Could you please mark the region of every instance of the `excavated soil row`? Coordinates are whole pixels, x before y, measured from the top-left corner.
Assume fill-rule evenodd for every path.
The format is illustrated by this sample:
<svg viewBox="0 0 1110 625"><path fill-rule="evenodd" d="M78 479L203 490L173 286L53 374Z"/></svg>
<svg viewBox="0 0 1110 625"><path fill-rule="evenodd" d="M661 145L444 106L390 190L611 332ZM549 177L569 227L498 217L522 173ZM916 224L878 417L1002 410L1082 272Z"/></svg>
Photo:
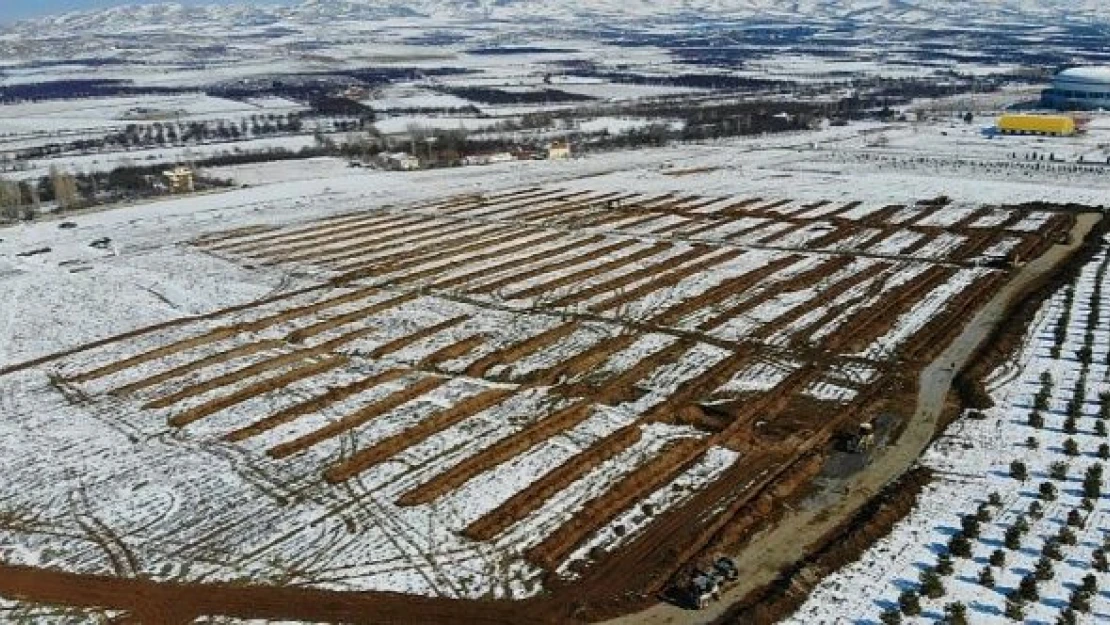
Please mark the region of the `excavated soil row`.
<svg viewBox="0 0 1110 625"><path fill-rule="evenodd" d="M485 377L490 369L497 365L502 364L508 365L542 349L570 335L579 329L579 321L570 321L541 332L529 338L493 352L482 357L467 367L465 374L470 377Z"/></svg>
<svg viewBox="0 0 1110 625"><path fill-rule="evenodd" d="M672 248L674 244L661 242L634 252L630 254L551 279L521 290L512 292L504 296L504 300L510 300L528 298L547 293L564 286L589 279L668 251Z"/></svg>
<svg viewBox="0 0 1110 625"><path fill-rule="evenodd" d="M540 260L557 256L584 246L596 243L605 239L604 235L597 234L584 239L575 239L565 245L536 252L526 256L509 259L502 263L494 266L481 268L452 278L448 278L431 284L428 288L435 289L447 289L464 284L478 278L498 274L515 267L521 267Z"/></svg>
<svg viewBox="0 0 1110 625"><path fill-rule="evenodd" d="M287 341L294 344L300 344L313 337L350 323L358 321L416 300L420 296L415 293L406 293L395 297L372 304L363 308L331 317L292 332L286 337ZM318 312L323 309L340 305L367 296L379 289L372 287L351 294L359 293L359 297L351 299L346 296L335 298L334 302L325 307L308 310L296 316L301 316ZM284 318L273 322L279 323L289 320Z"/></svg>
<svg viewBox="0 0 1110 625"><path fill-rule="evenodd" d="M229 241L214 245L207 246L210 251L229 252L234 253L234 250L250 248L255 248L266 243L304 235L320 231L345 227L347 225L373 220L397 219L396 216L361 213L331 220L313 220L302 224L285 227L270 227L267 235L263 236L250 238L246 240Z"/></svg>
<svg viewBox="0 0 1110 625"><path fill-rule="evenodd" d="M945 231L938 229L930 229L918 227L914 228L907 228L899 227L899 230L903 230L920 233L924 235L900 251L897 256L909 258L914 258L917 253L931 243L935 237ZM930 259L924 258L920 260L925 260L931 262L937 262Z"/></svg>
<svg viewBox="0 0 1110 625"><path fill-rule="evenodd" d="M417 364L417 368L424 370L434 369L438 367L442 362L459 358L470 353L487 342L486 336L478 335L474 335L460 340L437 350L426 356Z"/></svg>
<svg viewBox="0 0 1110 625"><path fill-rule="evenodd" d="M213 320L223 316L266 305L328 288L328 285L317 285L274 296L265 298L208 313L183 317L145 327L83 344L73 348L20 363L0 368L0 377L33 368L83 352L166 329L203 321ZM71 378L69 382L79 382L86 374L78 374L77 378ZM99 376L83 378L85 381ZM100 375L107 375L108 371Z"/></svg>
<svg viewBox="0 0 1110 625"><path fill-rule="evenodd" d="M947 255L943 260L949 262L969 262L976 258L991 245L997 241L996 235L989 231L980 231L972 230L961 235L968 237L961 245Z"/></svg>
<svg viewBox="0 0 1110 625"><path fill-rule="evenodd" d="M528 211L537 208L536 204L548 205L554 203L570 203L576 201L588 201L592 191L581 191L579 192L563 192L558 194L545 196L537 199L530 199L495 205L493 210L466 215L470 218L483 220L490 219L495 220L510 219L514 221L519 221L518 212L523 210Z"/></svg>
<svg viewBox="0 0 1110 625"><path fill-rule="evenodd" d="M566 307L590 299L598 295L619 289L627 285L645 278L670 270L674 267L699 258L716 250L707 246L696 246L691 249L679 255L665 259L661 262L633 271L575 292L552 303L552 307Z"/></svg>
<svg viewBox="0 0 1110 625"><path fill-rule="evenodd" d="M833 224L835 228L833 231L812 240L805 245L807 249L818 250L830 248L835 244L854 235L859 229L841 224Z"/></svg>
<svg viewBox="0 0 1110 625"><path fill-rule="evenodd" d="M642 439L642 429L635 424L620 429L608 436L604 440L565 463L554 468L503 503L467 526L461 533L474 540L488 541L537 510L544 502L600 465L628 449Z"/></svg>
<svg viewBox="0 0 1110 625"><path fill-rule="evenodd" d="M752 333L752 337L757 340L765 340L797 319L830 302L854 287L886 271L895 265L888 263L877 263L845 278L816 293L813 299L807 301L805 305L794 307L767 323L755 329Z"/></svg>
<svg viewBox="0 0 1110 625"><path fill-rule="evenodd" d="M780 216L776 219L780 222L790 223L789 227L760 237L754 240L752 244L767 246L774 246L777 241L784 239L798 231L802 230L810 226L813 222L792 219Z"/></svg>
<svg viewBox="0 0 1110 625"><path fill-rule="evenodd" d="M686 216L682 216L682 221L680 221L657 228L653 228L645 234L647 234L658 237L663 236L673 236L677 231L685 229L692 223L699 223L692 218Z"/></svg>
<svg viewBox="0 0 1110 625"><path fill-rule="evenodd" d="M741 238L745 238L759 230L763 229L774 223L786 221L778 217L770 221L764 221L743 229L731 233L724 237L724 241L731 242L735 242ZM757 219L768 219L767 217L761 216L753 216Z"/></svg>
<svg viewBox="0 0 1110 625"><path fill-rule="evenodd" d="M249 343L194 361L182 365L166 371L111 390L108 394L117 395L131 394L135 392L199 370L214 365L223 363L238 358L251 355L268 350L276 350L286 345L285 341L277 339Z"/></svg>
<svg viewBox="0 0 1110 625"><path fill-rule="evenodd" d="M492 388L481 392L425 419L412 427L378 442L372 446L359 451L347 459L331 466L324 473L325 479L331 483L338 483L348 479L387 460L408 447L418 445L432 436L469 418L507 400L515 394L515 390Z"/></svg>
<svg viewBox="0 0 1110 625"><path fill-rule="evenodd" d="M811 363L791 373L771 391L762 393L755 400L747 399L739 404L739 408L733 412L731 422L715 436L716 443L742 453L747 453L753 446L760 447L767 442L763 440L769 432L756 432L752 430L752 422L757 417L767 417L767 426L774 427L774 420L771 416L783 410L793 400L793 395L819 378L822 374L821 366Z"/></svg>
<svg viewBox="0 0 1110 625"><path fill-rule="evenodd" d="M639 337L639 333L627 333L612 337L606 338L588 349L546 369L529 373L519 378L516 382L536 386L550 386L558 384L561 380L568 380L587 373L603 363L616 353L632 345Z"/></svg>
<svg viewBox="0 0 1110 625"><path fill-rule="evenodd" d="M435 223L429 227L438 231L422 236L419 241L406 241L387 244L378 249L368 249L363 245L354 246L355 251L335 255L317 260L317 264L324 264L332 266L338 271L348 271L352 268L360 268L409 259L414 260L425 255L443 252L470 243L483 236L495 236L503 233L516 231L512 225L503 225L491 226L487 224L464 224L460 228L448 229L445 233L443 223ZM419 243L414 246L409 246L413 243Z"/></svg>
<svg viewBox="0 0 1110 625"><path fill-rule="evenodd" d="M215 389L231 385L274 369L312 357L330 354L338 346L358 339L370 333L371 329L362 329L342 335L312 348L296 350L270 359L241 368L194 385L182 388L175 392L147 402L142 408L149 409L159 409L166 408L183 400L203 394Z"/></svg>
<svg viewBox="0 0 1110 625"><path fill-rule="evenodd" d="M949 335L959 330L963 323L973 311L977 302L988 301L1005 284L1009 277L1006 273L998 272L979 278L974 284L959 293L948 302L943 312L934 318L915 334L912 343L904 350L903 359L908 361L919 360L924 362L933 358L948 344Z"/></svg>
<svg viewBox="0 0 1110 625"><path fill-rule="evenodd" d="M979 229L971 227L971 224L979 219L992 213L995 208L988 206L984 206L972 211L969 215L953 223L948 229L952 231L967 233ZM994 231L994 228L989 228L988 231Z"/></svg>
<svg viewBox="0 0 1110 625"><path fill-rule="evenodd" d="M507 226L483 232L477 241L473 235L435 241L409 250L334 267L336 271L343 272L345 276L355 276L364 277L399 272L432 262L449 258L504 243L541 232L530 228Z"/></svg>
<svg viewBox="0 0 1110 625"><path fill-rule="evenodd" d="M488 203L511 199L511 197L534 194L543 191L535 186L529 188L507 193L484 195L480 193L473 193L456 196L453 201L443 202L424 207L419 207L417 211L424 212L432 211L439 214L449 215L484 206Z"/></svg>
<svg viewBox="0 0 1110 625"><path fill-rule="evenodd" d="M548 570L554 570L575 547L598 529L608 523L631 505L672 481L695 462L706 450L705 441L697 439L686 439L676 443L660 453L636 471L620 480L603 494L585 504L577 514L538 544L526 551L525 556L528 560Z"/></svg>
<svg viewBox="0 0 1110 625"><path fill-rule="evenodd" d="M1006 231L1022 221L1029 216L1030 212L1028 209L1020 208L1004 207L1011 211L1010 217L1003 222L999 227L999 230Z"/></svg>
<svg viewBox="0 0 1110 625"><path fill-rule="evenodd" d="M579 196L565 199L546 198L540 202L521 207L517 207L513 213L504 216L496 215L489 219L489 221L510 221L514 223L537 223L532 216L536 214L545 214L581 210L585 207L592 206L593 197L583 198ZM472 218L478 220L487 221L487 216L483 214Z"/></svg>
<svg viewBox="0 0 1110 625"><path fill-rule="evenodd" d="M358 290L333 298L284 311L256 320L213 329L201 335L177 341L72 377L68 381L78 384L119 372L132 367L196 347L212 343L244 333L254 332L366 297L379 289L373 287ZM225 309L203 316L190 318L153 326L91 344L47 358L44 362L125 339L133 338L152 331L199 320L209 320L224 315L275 302L292 296L328 287L318 286L288 295ZM299 343L310 336L416 298L416 294L407 294L394 299L295 331L286 338L288 342ZM19 366L24 368L41 364L38 360Z"/></svg>
<svg viewBox="0 0 1110 625"><path fill-rule="evenodd" d="M429 219L418 215L387 215L386 218L374 220L363 224L355 224L326 230L292 239L268 243L246 250L233 252L238 256L255 259L294 258L302 252L319 250L328 246L361 238L372 240L377 235L395 233L399 236L415 235L421 231L422 224L428 223Z"/></svg>
<svg viewBox="0 0 1110 625"><path fill-rule="evenodd" d="M437 389L447 383L450 379L441 377L426 377L412 385L396 392L378 401L374 402L327 425L295 439L278 445L267 450L267 454L276 459L281 459L301 452L324 441L341 435L348 431L361 426L378 417L388 413L400 406Z"/></svg>
<svg viewBox="0 0 1110 625"><path fill-rule="evenodd" d="M342 387L332 387L322 394L279 411L251 424L233 431L224 436L224 440L231 442L241 442L292 422L302 416L320 411L327 407L347 399L359 393L400 378L409 372L404 369L392 369Z"/></svg>
<svg viewBox="0 0 1110 625"><path fill-rule="evenodd" d="M613 310L627 303L666 287L670 287L693 275L706 270L714 266L725 264L744 254L743 250L730 250L722 254L682 267L669 272L651 281L602 301L589 306L589 311L602 312Z"/></svg>
<svg viewBox="0 0 1110 625"><path fill-rule="evenodd" d="M432 224L426 227L419 228L417 233L410 238L409 233L401 234L391 234L364 241L351 241L350 245L289 258L282 258L277 262L297 262L310 259L317 264L330 264L382 255L388 252L395 255L399 249L422 249L430 242L437 242L447 237L456 237L461 234L477 236L504 231L504 228L492 228L484 224L463 223L452 227L447 223L432 219Z"/></svg>
<svg viewBox="0 0 1110 625"><path fill-rule="evenodd" d="M454 216L458 216L471 217L468 213L489 208L507 202L513 202L531 200L537 199L559 194L563 192L562 190L534 189L521 192L510 197L505 196L482 198L477 199L477 205L474 205L446 211L440 210L439 212Z"/></svg>
<svg viewBox="0 0 1110 625"><path fill-rule="evenodd" d="M205 234L201 235L192 240L191 244L198 247L204 247L214 245L234 239L251 236L268 232L272 232L278 228L276 226L265 224L257 224L228 230L220 232Z"/></svg>
<svg viewBox="0 0 1110 625"><path fill-rule="evenodd" d="M745 346L694 378L683 382L663 401L653 407L643 420L702 426L705 420L703 412L697 403L710 397L714 391L727 381L743 366L750 362L754 349L750 346ZM781 388L790 388L785 385Z"/></svg>
<svg viewBox="0 0 1110 625"><path fill-rule="evenodd" d="M411 282L450 272L483 262L497 257L506 256L522 251L527 250L556 241L567 235L557 232L548 232L537 238L530 238L515 244L504 247L499 247L483 253L468 255L456 259L460 254L453 254L447 257L448 262L440 264L412 273L404 274L391 279L390 284L396 281ZM436 259L427 262L435 262L442 259Z"/></svg>
<svg viewBox="0 0 1110 625"><path fill-rule="evenodd" d="M564 190L541 191L541 192L527 196L522 196L494 201L485 201L462 212L451 212L451 216L473 219L483 220L491 218L496 219L495 215L527 208L534 205L561 201L588 193L588 191L582 192L569 193Z"/></svg>
<svg viewBox="0 0 1110 625"><path fill-rule="evenodd" d="M867 215L860 219L851 221L861 227L890 227L896 224L889 224L889 219L906 207L903 205L887 205L880 209ZM843 210L826 217L839 220L846 220L842 215L860 206L861 202L850 202Z"/></svg>
<svg viewBox="0 0 1110 625"><path fill-rule="evenodd" d="M715 212L713 216L718 216L730 219L738 218L752 215L750 207L765 200L761 197L754 197L732 203Z"/></svg>
<svg viewBox="0 0 1110 625"><path fill-rule="evenodd" d="M772 210L778 208L791 204L794 201L791 199L783 199L768 203L768 204L752 209L752 212L766 217L781 218L786 215Z"/></svg>
<svg viewBox="0 0 1110 625"><path fill-rule="evenodd" d="M829 351L841 351L856 352L865 349L876 339L882 336L892 327L901 313L911 309L918 304L924 295L947 282L957 273L956 269L938 266L933 266L908 283L902 285L893 293L889 293L876 305L861 310L849 319L835 332L825 338L822 348Z"/></svg>
<svg viewBox="0 0 1110 625"><path fill-rule="evenodd" d="M804 209L808 210L812 210L826 206L832 203L830 200L823 200L825 199L809 203L807 203L802 205Z"/></svg>
<svg viewBox="0 0 1110 625"><path fill-rule="evenodd" d="M664 326L670 325L677 322L696 311L710 307L732 296L749 289L764 281L768 277L805 257L798 255L791 255L770 262L761 267L737 277L731 278L699 295L667 308L649 320L649 323Z"/></svg>
<svg viewBox="0 0 1110 625"><path fill-rule="evenodd" d="M659 220L663 216L656 214L650 214L646 216L631 222L621 224L618 226L615 225L607 229L617 233L636 234L631 232L634 229ZM607 220L605 224L596 224L599 225L608 225L628 217L623 215L620 219L611 220ZM596 227L596 225L592 225L589 227Z"/></svg>
<svg viewBox="0 0 1110 625"><path fill-rule="evenodd" d="M716 197L714 198L707 198L683 207L677 211L677 214L687 215L692 211L696 211L725 201L728 198L720 197Z"/></svg>
<svg viewBox="0 0 1110 625"><path fill-rule="evenodd" d="M692 239L704 233L718 228L732 220L726 219L720 220L703 216L688 215L695 221L686 222L681 230L674 233L673 236L685 239ZM750 231L751 227L742 231L745 232Z"/></svg>
<svg viewBox="0 0 1110 625"><path fill-rule="evenodd" d="M406 224L415 222L414 216L406 215L396 215L388 214L369 214L357 219L353 219L341 224L320 225L314 222L313 227L295 229L256 240L252 240L222 247L213 251L243 257L252 257L272 247L296 246L306 241L333 236L346 232L365 228L402 227Z"/></svg>
<svg viewBox="0 0 1110 625"><path fill-rule="evenodd" d="M399 506L411 506L429 503L454 490L473 478L520 455L535 446L575 427L587 419L595 408L589 401L580 401L545 418L465 459L446 471L437 475L427 482L403 494L396 502Z"/></svg>
<svg viewBox="0 0 1110 625"><path fill-rule="evenodd" d="M346 232L339 236L292 248L280 248L262 253L272 259L271 264L279 262L302 262L308 260L321 259L325 262L342 260L350 258L353 250L372 248L376 251L386 251L402 246L425 242L436 238L455 234L459 232L476 230L482 227L466 222L459 222L419 216L412 221L401 227L390 226L359 231ZM327 247L335 244L343 244L337 247Z"/></svg>
<svg viewBox="0 0 1110 625"><path fill-rule="evenodd" d="M593 213L604 210L594 202L579 201L575 202L568 202L552 207L546 207L524 213L519 219L525 222L540 225L545 224L545 220L553 216L559 217L552 223L560 223L577 215Z"/></svg>
<svg viewBox="0 0 1110 625"><path fill-rule="evenodd" d="M644 212L653 213L656 218L662 215L669 215L680 216L689 211L701 206L714 203L718 200L713 200L706 202L700 196L687 196L683 197L679 197L669 201L648 207L640 208Z"/></svg>
<svg viewBox="0 0 1110 625"><path fill-rule="evenodd" d="M599 208L599 204L607 205L609 201L631 199L639 195L635 193L625 194L618 192L608 192L591 197L562 203L553 207L546 207L517 214L514 218L529 222L538 223L553 215L565 215Z"/></svg>
<svg viewBox="0 0 1110 625"><path fill-rule="evenodd" d="M832 212L825 215L824 218L829 219L847 219L842 216L862 205L862 201L850 201L840 208ZM826 202L827 204L832 202Z"/></svg>
<svg viewBox="0 0 1110 625"><path fill-rule="evenodd" d="M376 348L369 353L370 358L379 359L401 350L419 341L466 322L472 318L468 315L461 315L421 329L388 342Z"/></svg>
<svg viewBox="0 0 1110 625"><path fill-rule="evenodd" d="M849 256L839 256L830 258L818 266L796 275L783 281L769 284L759 293L700 323L698 329L702 331L709 331L718 327L730 320L765 303L774 297L786 292L791 292L808 287L846 267L853 259Z"/></svg>
<svg viewBox="0 0 1110 625"><path fill-rule="evenodd" d="M189 409L172 417L169 421L170 425L177 427L183 427L229 407L243 402L256 396L284 388L298 381L312 377L348 364L350 359L341 355L321 359L317 361L305 360L307 364L301 365L279 376L250 385L231 394L214 399Z"/></svg>
<svg viewBox="0 0 1110 625"><path fill-rule="evenodd" d="M592 261L617 251L633 246L637 242L630 240L620 240L608 245L585 252L565 259L555 260L515 274L486 283L470 291L477 294L486 294L507 286L532 279L532 278Z"/></svg>
<svg viewBox="0 0 1110 625"><path fill-rule="evenodd" d="M553 387L552 391L567 397L589 396L595 403L615 405L636 399L635 385L648 374L664 364L675 362L680 355L696 345L696 341L689 339L680 339L668 347L643 358L631 367L613 377L601 380L591 380L588 373L585 379Z"/></svg>
<svg viewBox="0 0 1110 625"><path fill-rule="evenodd" d="M1075 215L1066 213L1054 215L1049 221L1047 225L1038 232L1027 235L1020 246L1015 250L1019 259L1026 259L1037 258L1051 247L1055 241L1065 239L1075 224Z"/></svg>
<svg viewBox="0 0 1110 625"><path fill-rule="evenodd" d="M78 374L69 378L69 382L79 384L96 379L128 369L140 364L159 359L183 351L236 336L242 332L235 327L221 327L197 336L184 339L108 364L96 369Z"/></svg>

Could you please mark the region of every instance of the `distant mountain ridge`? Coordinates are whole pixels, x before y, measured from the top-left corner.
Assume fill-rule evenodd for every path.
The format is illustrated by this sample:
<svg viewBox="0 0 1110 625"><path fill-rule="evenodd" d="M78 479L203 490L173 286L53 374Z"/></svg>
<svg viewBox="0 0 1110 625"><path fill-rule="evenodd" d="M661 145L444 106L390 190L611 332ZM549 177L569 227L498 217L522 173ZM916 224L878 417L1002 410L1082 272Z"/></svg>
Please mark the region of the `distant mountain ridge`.
<svg viewBox="0 0 1110 625"><path fill-rule="evenodd" d="M850 20L912 24L938 23L958 25L969 20L1044 20L1046 27L1059 20L1110 25L1110 1L1097 0L780 0L365 0L296 0L280 5L236 5L186 6L174 3L120 7L63 14L19 22L5 30L28 35L46 29L116 30L216 22L226 27L238 24L255 26L270 23L310 24L338 20L377 19L396 17L421 17L437 19L570 20L599 16L628 20L704 17L763 18L778 20Z"/></svg>

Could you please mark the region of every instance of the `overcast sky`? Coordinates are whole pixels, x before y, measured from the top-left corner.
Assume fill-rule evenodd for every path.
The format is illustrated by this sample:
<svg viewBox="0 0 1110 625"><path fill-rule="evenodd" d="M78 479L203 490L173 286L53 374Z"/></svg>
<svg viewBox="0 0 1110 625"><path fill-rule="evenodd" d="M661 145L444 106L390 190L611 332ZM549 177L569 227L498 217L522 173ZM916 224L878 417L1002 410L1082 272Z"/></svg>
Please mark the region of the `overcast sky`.
<svg viewBox="0 0 1110 625"><path fill-rule="evenodd" d="M151 4L166 0L0 0L0 21L14 21L20 19L75 10L95 9L118 5L133 4ZM250 0L172 0L179 3L196 5L213 4L250 3Z"/></svg>

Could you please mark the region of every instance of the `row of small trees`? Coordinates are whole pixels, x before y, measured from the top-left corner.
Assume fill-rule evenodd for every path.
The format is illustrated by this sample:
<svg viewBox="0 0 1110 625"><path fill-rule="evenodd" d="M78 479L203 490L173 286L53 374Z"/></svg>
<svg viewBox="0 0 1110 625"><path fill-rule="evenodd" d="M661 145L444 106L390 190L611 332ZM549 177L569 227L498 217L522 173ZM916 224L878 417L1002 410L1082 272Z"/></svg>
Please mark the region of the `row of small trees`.
<svg viewBox="0 0 1110 625"><path fill-rule="evenodd" d="M13 222L21 220L29 221L35 219L41 212L43 202L54 202L63 210L79 207L80 201L75 176L52 167L50 174L36 183L0 179L0 222Z"/></svg>

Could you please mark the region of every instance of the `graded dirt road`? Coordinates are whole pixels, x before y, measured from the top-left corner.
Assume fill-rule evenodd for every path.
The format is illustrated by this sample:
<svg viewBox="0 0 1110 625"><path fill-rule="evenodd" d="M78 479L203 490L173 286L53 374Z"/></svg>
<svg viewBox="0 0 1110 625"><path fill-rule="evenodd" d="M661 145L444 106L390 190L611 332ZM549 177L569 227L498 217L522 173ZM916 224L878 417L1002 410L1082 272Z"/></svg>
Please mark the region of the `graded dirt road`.
<svg viewBox="0 0 1110 625"><path fill-rule="evenodd" d="M875 456L866 468L846 480L849 492L830 506L796 511L786 516L772 528L756 536L737 559L741 580L722 593L721 600L700 611L692 611L661 603L643 611L608 621L606 625L652 625L710 623L724 615L731 606L741 601L749 594L773 582L780 572L806 556L817 542L863 506L870 498L911 468L935 436L946 398L956 374L968 364L971 358L1022 297L1042 280L1050 276L1082 246L1087 235L1103 216L1098 214L1085 213L1078 216L1068 244L1056 244L1039 257L1026 265L977 313L945 351L936 357L920 374L918 399L914 415L899 438Z"/></svg>

